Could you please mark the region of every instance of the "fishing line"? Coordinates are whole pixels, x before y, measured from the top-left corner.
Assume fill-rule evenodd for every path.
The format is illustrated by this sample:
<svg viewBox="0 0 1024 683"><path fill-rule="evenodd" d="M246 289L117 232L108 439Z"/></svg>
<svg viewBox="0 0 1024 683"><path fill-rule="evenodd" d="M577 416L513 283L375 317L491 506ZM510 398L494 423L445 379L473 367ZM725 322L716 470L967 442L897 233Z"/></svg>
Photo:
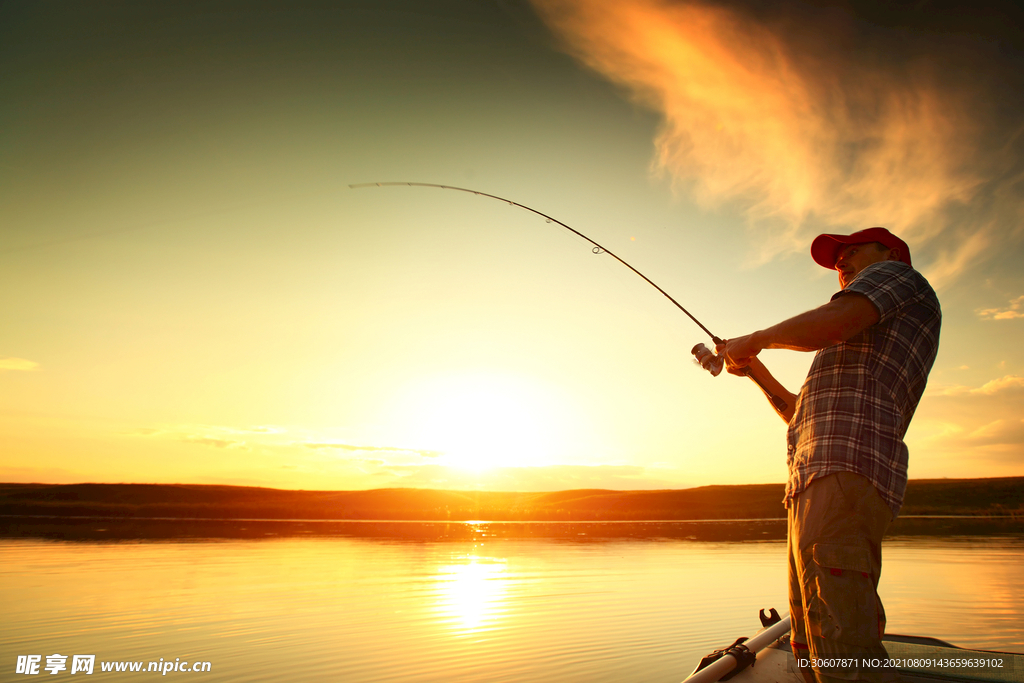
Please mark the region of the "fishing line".
<svg viewBox="0 0 1024 683"><path fill-rule="evenodd" d="M544 218L550 223L555 223L590 243L594 254L608 254L657 290L685 314L718 345L724 345L726 341L714 334L674 298L649 278L606 247L563 222L551 216L533 208L506 198L472 189L438 184L414 182L375 182L371 183L349 184L350 189L373 187L398 186L420 187L453 190L493 199L530 212ZM758 379L751 374L748 368L744 368L742 372L756 383L781 412L788 406L782 398L775 395ZM725 359L717 355L706 367L714 376L720 373ZM704 344L698 344L690 351L695 355L703 348Z"/></svg>
<svg viewBox="0 0 1024 683"><path fill-rule="evenodd" d="M436 184L412 182L379 182L375 183L349 184L349 188L356 189L368 187L402 186L427 187L460 191L497 200L533 213L568 230L593 245L592 252L596 254L607 254L626 267L656 289L684 313L707 334L717 345L725 342L711 332L672 296L646 276L610 250L584 234L561 221L549 215L525 205L505 198L483 192L465 188Z"/></svg>

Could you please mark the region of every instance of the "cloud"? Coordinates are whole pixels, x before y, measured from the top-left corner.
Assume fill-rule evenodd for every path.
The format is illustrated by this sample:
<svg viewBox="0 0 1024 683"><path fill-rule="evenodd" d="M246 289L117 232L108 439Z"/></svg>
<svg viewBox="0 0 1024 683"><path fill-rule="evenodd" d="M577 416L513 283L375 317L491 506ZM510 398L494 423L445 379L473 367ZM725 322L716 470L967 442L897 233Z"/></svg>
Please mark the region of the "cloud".
<svg viewBox="0 0 1024 683"><path fill-rule="evenodd" d="M422 450L394 447L385 447L357 445L331 442L325 443L314 443L306 442L295 444L310 449L337 449L354 452L379 452L401 454L414 454L428 458L434 458L439 456L441 452L429 450Z"/></svg>
<svg viewBox="0 0 1024 683"><path fill-rule="evenodd" d="M1008 375L998 379L989 381L980 387L970 392L973 393L992 396L1000 393L1017 390L1024 389L1024 377L1013 375Z"/></svg>
<svg viewBox="0 0 1024 683"><path fill-rule="evenodd" d="M983 257L986 251L997 241L995 237L996 229L990 224L983 226L975 226L972 231L965 231L949 242L947 246L938 249L933 261L928 268L927 276L930 283L935 289L941 289L953 281L973 264L979 262Z"/></svg>
<svg viewBox="0 0 1024 683"><path fill-rule="evenodd" d="M1008 375L1003 377L990 381L979 387L971 387L960 385L944 387L928 388L929 395L949 397L970 395L977 396L992 396L1009 392L1018 392L1024 388L1024 377L1013 375Z"/></svg>
<svg viewBox="0 0 1024 683"><path fill-rule="evenodd" d="M972 445L985 446L999 445L1014 446L1024 446L1024 420L1017 420L999 419L975 429L966 436L965 441Z"/></svg>
<svg viewBox="0 0 1024 683"><path fill-rule="evenodd" d="M531 0L541 16L578 60L627 90L639 102L663 115L653 166L707 207L733 201L744 208L753 227L770 235L758 241L761 260L806 248L811 236L823 227L850 228L887 225L918 248L931 241L940 246L928 278L948 283L995 250L997 225L1018 225L1001 219L1021 215L1019 132L1019 116L1011 131L993 125L999 114L981 103L999 101L987 80L970 69L989 58L933 31L884 31L857 20L844 10L801 3L712 2L660 0Z"/></svg>
<svg viewBox="0 0 1024 683"><path fill-rule="evenodd" d="M259 426L243 427L214 426L206 428L215 430L222 433L240 435L271 435L282 434L286 432L285 428L271 425L257 425Z"/></svg>
<svg viewBox="0 0 1024 683"><path fill-rule="evenodd" d="M389 446L373 446L347 443L330 434L309 432L301 428L266 425L243 427L201 424L180 424L138 428L122 433L127 436L188 443L212 448L250 451L270 458L289 458L319 472L349 465L357 468L415 465L442 455L438 451Z"/></svg>
<svg viewBox="0 0 1024 683"><path fill-rule="evenodd" d="M218 448L245 448L247 444L243 441L197 436L186 436L183 440L191 443Z"/></svg>
<svg viewBox="0 0 1024 683"><path fill-rule="evenodd" d="M1024 409L1024 376L1007 375L976 386L959 385L929 388L908 434L908 441L914 440L911 451L932 461L932 467L941 462L941 469L929 471L929 476L977 476L979 462L987 462L989 476L1024 476Z"/></svg>
<svg viewBox="0 0 1024 683"><path fill-rule="evenodd" d="M914 461L921 455L932 457L941 454L946 461L947 471L930 475L961 477L977 476L977 466L979 462L996 463L1002 467L988 476L1024 476L1024 421L1013 417L1005 417L994 420L978 422L974 420L946 421L936 422L930 425L934 433L929 437L922 439L911 450Z"/></svg>
<svg viewBox="0 0 1024 683"><path fill-rule="evenodd" d="M653 490L683 487L678 481L663 480L651 475L645 468L637 466L577 466L563 465L532 467L506 467L474 472L438 465L388 467L377 473L377 477L393 479L387 485L458 489L476 489L531 492L589 488L628 490Z"/></svg>
<svg viewBox="0 0 1024 683"><path fill-rule="evenodd" d="M181 441L221 449L243 449L248 450L253 439L264 440L284 431L279 428L273 427L238 428L234 427L209 425L178 425L159 428L137 428L124 433L129 436L133 436Z"/></svg>
<svg viewBox="0 0 1024 683"><path fill-rule="evenodd" d="M39 366L39 364L30 360L19 358L2 358L0 361L0 372L5 371L35 371Z"/></svg>
<svg viewBox="0 0 1024 683"><path fill-rule="evenodd" d="M982 319L995 320L1004 320L1024 318L1024 310L1021 309L1024 307L1024 296L1020 296L1010 301L1007 307L1001 308L978 309L977 313Z"/></svg>

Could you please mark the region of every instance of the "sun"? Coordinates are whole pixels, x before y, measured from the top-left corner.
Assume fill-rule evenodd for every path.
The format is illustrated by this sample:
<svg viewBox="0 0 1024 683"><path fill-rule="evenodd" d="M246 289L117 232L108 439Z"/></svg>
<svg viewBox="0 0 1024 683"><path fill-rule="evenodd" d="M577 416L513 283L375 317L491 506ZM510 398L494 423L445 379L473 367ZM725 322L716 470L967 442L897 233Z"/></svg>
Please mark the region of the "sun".
<svg viewBox="0 0 1024 683"><path fill-rule="evenodd" d="M425 448L439 452L439 464L464 470L481 472L498 467L516 467L549 464L564 446L567 439L566 421L559 418L567 411L556 392L536 381L493 372L474 372L427 379L410 388L403 402L406 425L411 437Z"/></svg>

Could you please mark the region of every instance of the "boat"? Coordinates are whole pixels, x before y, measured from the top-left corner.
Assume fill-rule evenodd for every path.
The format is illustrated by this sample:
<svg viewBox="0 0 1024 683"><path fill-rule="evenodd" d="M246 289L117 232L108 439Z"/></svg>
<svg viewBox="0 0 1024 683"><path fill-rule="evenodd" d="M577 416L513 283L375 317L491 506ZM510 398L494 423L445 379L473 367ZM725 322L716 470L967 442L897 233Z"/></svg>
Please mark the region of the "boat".
<svg viewBox="0 0 1024 683"><path fill-rule="evenodd" d="M961 648L936 638L885 634L882 640L890 660L884 662L871 660L868 666L889 666L895 669L902 683L1024 683L1024 654ZM728 680L737 683L804 683L796 664L789 642L790 617L781 618L773 608L768 614L760 610L762 628L750 638L739 638L733 644L715 651L703 658L694 671L683 683L709 683Z"/></svg>

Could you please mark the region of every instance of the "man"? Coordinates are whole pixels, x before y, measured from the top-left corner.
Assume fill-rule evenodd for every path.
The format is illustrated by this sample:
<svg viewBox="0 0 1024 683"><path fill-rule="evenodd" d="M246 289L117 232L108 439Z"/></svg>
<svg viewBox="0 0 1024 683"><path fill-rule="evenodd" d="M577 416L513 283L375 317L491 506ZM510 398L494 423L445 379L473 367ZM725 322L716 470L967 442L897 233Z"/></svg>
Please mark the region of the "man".
<svg viewBox="0 0 1024 683"><path fill-rule="evenodd" d="M886 618L876 591L881 569L881 541L887 527L899 512L906 487L908 454L903 438L923 392L938 346L941 312L934 290L912 266L908 245L884 228L874 227L848 235L821 235L812 242L811 255L818 264L838 271L841 289L827 304L763 330L729 340L717 349L732 374L750 374L786 402L785 410L775 409L789 425L787 461L789 474L785 500L789 519L790 605L794 657L807 660L857 659L858 664L800 669L807 683L846 680L895 681L893 671L859 665L862 658L886 657L881 638ZM799 396L786 391L756 357L762 349L787 349L817 352ZM710 351L698 358L707 364Z"/></svg>

